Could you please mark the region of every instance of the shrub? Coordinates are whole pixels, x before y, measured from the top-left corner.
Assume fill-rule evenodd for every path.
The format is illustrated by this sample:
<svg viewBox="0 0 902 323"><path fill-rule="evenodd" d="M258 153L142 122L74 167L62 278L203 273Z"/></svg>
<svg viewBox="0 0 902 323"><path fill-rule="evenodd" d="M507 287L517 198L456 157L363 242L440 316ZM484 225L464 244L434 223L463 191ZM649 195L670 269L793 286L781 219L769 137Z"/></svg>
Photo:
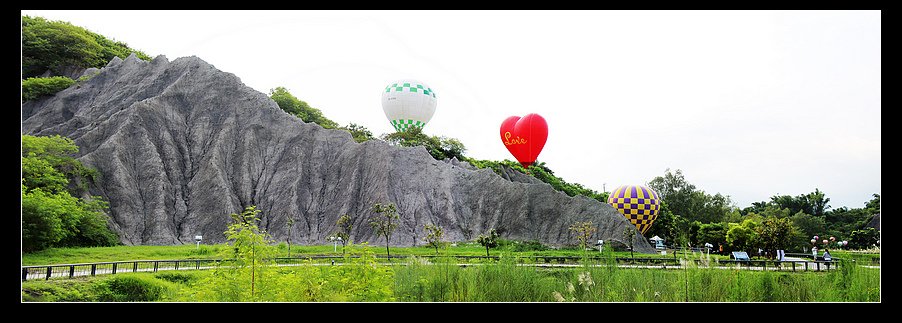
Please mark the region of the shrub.
<svg viewBox="0 0 902 323"><path fill-rule="evenodd" d="M86 302L95 301L96 297L90 287L90 282L77 280L69 281L30 281L22 283L22 301L27 302Z"/></svg>
<svg viewBox="0 0 902 323"><path fill-rule="evenodd" d="M181 284L188 284L196 280L197 277L193 274L188 273L172 272L160 272L153 275L158 279L174 283Z"/></svg>
<svg viewBox="0 0 902 323"><path fill-rule="evenodd" d="M202 245L197 248L193 249L190 250L190 255L206 256L215 254L215 251L211 247L204 245Z"/></svg>
<svg viewBox="0 0 902 323"><path fill-rule="evenodd" d="M31 101L46 95L52 95L71 86L76 81L67 77L59 76L55 76L53 77L35 77L26 79L22 81L22 97L23 101Z"/></svg>
<svg viewBox="0 0 902 323"><path fill-rule="evenodd" d="M135 301L144 302L161 300L162 296L167 292L167 287L159 281L147 276L137 275L120 274L114 276L95 285L98 301L119 302L131 302Z"/></svg>

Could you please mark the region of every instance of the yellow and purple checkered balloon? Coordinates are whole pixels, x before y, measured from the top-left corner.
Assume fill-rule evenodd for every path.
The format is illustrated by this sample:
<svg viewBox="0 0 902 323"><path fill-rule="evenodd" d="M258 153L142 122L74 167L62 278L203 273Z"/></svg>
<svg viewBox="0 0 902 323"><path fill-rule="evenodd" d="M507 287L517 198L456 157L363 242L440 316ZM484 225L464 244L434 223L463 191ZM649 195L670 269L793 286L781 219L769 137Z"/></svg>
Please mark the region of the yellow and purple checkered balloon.
<svg viewBox="0 0 902 323"><path fill-rule="evenodd" d="M643 186L625 185L619 187L611 193L607 203L611 205L627 218L630 222L634 224L641 233L645 234L657 217L660 206L660 199L657 193L653 190Z"/></svg>

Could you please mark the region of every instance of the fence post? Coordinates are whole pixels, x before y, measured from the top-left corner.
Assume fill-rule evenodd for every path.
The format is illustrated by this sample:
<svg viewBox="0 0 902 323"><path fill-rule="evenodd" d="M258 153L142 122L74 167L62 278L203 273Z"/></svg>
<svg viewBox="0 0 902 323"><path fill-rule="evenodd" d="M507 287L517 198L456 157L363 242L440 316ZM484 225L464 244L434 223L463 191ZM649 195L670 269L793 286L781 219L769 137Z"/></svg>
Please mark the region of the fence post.
<svg viewBox="0 0 902 323"><path fill-rule="evenodd" d="M28 270L27 268L23 268L22 273L22 281L26 281L27 280Z"/></svg>
<svg viewBox="0 0 902 323"><path fill-rule="evenodd" d="M820 263L818 262L816 262L817 271L820 271Z"/></svg>
<svg viewBox="0 0 902 323"><path fill-rule="evenodd" d="M112 274L116 274L117 270L117 267L118 263L113 263L112 266Z"/></svg>
<svg viewBox="0 0 902 323"><path fill-rule="evenodd" d="M136 261L133 266L133 272L137 272L138 266L138 262Z"/></svg>
<svg viewBox="0 0 902 323"><path fill-rule="evenodd" d="M96 266L96 264L91 264L91 276L95 276Z"/></svg>
<svg viewBox="0 0 902 323"><path fill-rule="evenodd" d="M50 276L51 278L52 271L52 267L48 266L46 272L46 276L45 280L49 280Z"/></svg>
<svg viewBox="0 0 902 323"><path fill-rule="evenodd" d="M792 269L794 273L796 271L795 267L796 263L794 262L792 262Z"/></svg>
<svg viewBox="0 0 902 323"><path fill-rule="evenodd" d="M199 268L200 260L196 260L196 268L194 269L199 270Z"/></svg>
<svg viewBox="0 0 902 323"><path fill-rule="evenodd" d="M178 270L179 268L179 262L177 259L175 262L174 270Z"/></svg>
<svg viewBox="0 0 902 323"><path fill-rule="evenodd" d="M767 269L766 265L767 261L765 260L763 263L763 271L766 271Z"/></svg>
<svg viewBox="0 0 902 323"><path fill-rule="evenodd" d="M69 278L73 278L74 276L74 271L75 267L74 265L70 265L69 272Z"/></svg>
<svg viewBox="0 0 902 323"><path fill-rule="evenodd" d="M158 267L159 261L154 261L153 273L154 272L155 274L158 270Z"/></svg>

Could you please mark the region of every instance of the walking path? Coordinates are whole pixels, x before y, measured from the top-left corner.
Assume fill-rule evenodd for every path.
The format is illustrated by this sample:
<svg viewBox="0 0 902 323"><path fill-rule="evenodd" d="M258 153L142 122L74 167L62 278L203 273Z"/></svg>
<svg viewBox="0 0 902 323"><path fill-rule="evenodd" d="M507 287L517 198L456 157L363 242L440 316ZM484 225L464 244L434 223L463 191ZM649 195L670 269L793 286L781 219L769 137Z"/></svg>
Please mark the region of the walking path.
<svg viewBox="0 0 902 323"><path fill-rule="evenodd" d="M752 266L748 264L737 263L727 265L721 264L716 267L714 261L708 266L699 265L700 268L731 269L786 271L809 271L834 270L837 266L795 257L785 257L785 261L779 266ZM202 265L198 263L192 266L156 268L136 266L132 267L124 266L119 268L118 273L141 272L150 272L180 270L207 270L217 268L212 265ZM95 275L115 274L111 268L103 268L97 267L93 274L88 270L52 270L50 274L51 279L85 277ZM673 264L656 264L652 265L628 264L619 264L618 268L665 269L681 269L681 266ZM549 263L541 264L536 263L532 264L516 264L522 266L542 268L576 268L586 266L581 264L553 264ZM42 280L47 279L47 271L42 267L35 270L27 270L27 274L23 274L23 280ZM309 263L310 265L321 266L344 265L340 262ZM390 262L380 262L384 265L406 265L407 261ZM458 265L463 267L484 265L484 263L459 263ZM284 267L299 266L305 264L277 264L276 266ZM861 266L868 268L880 268L880 266ZM589 266L598 267L607 265L600 264ZM434 264L426 260L425 264ZM69 269L65 267L55 267L61 269ZM90 263L79 266L90 266Z"/></svg>

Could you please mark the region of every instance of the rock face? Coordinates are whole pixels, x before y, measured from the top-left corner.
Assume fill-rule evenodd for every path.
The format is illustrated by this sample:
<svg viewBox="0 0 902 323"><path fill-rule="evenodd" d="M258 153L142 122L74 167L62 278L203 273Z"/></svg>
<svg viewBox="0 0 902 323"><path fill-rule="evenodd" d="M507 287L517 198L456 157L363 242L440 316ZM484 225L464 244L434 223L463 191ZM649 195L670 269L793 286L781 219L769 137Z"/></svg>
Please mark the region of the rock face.
<svg viewBox="0 0 902 323"><path fill-rule="evenodd" d="M634 230L638 251L653 252L652 248L613 207L584 197L570 197L533 178L509 170L502 178L488 169L474 170L468 163L435 161L422 147L404 148L391 146L378 140L357 144L346 131L324 129L283 112L268 96L244 85L235 75L223 72L196 57L179 58L171 62L161 55L148 63L130 55L126 60L114 59L93 78L48 97L23 105L23 133L35 135L62 135L73 139L80 148L78 160L100 172L100 178L91 186L91 194L101 196L109 202L112 225L125 244L166 245L192 243L194 235L203 235L206 242L222 242L231 214L255 204L262 211L260 226L281 242L288 237L287 220L296 219L290 231L292 243L323 244L336 228L337 217L348 213L353 219L352 239L356 242L385 243L368 225L373 203L396 203L401 221L389 244L397 246L422 245L423 225L433 223L444 227L447 241L471 240L495 227L506 238L537 240L554 245L575 243L567 227L576 221L593 221L600 229L593 239L620 240L625 227Z"/></svg>
<svg viewBox="0 0 902 323"><path fill-rule="evenodd" d="M880 213L878 213L873 216L867 224L866 227L870 227L875 229L880 232L880 222L881 224L880 217Z"/></svg>

